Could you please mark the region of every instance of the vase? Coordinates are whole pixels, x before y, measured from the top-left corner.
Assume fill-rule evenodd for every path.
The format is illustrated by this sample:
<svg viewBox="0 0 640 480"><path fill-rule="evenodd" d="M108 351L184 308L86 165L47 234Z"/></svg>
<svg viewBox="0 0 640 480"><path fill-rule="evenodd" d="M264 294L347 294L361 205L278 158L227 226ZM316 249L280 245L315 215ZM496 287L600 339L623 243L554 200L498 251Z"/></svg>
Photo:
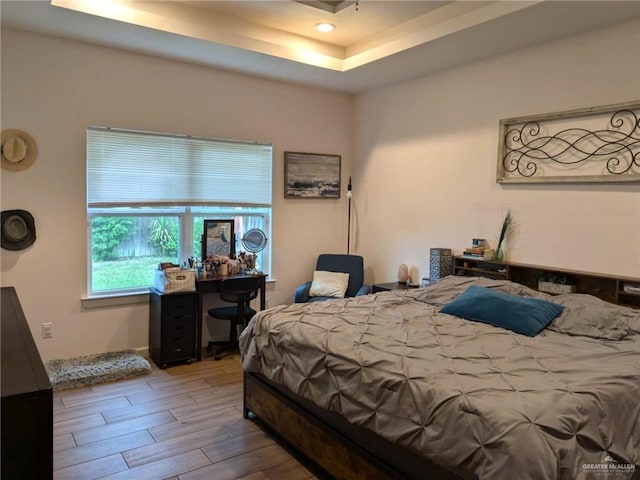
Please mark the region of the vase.
<svg viewBox="0 0 640 480"><path fill-rule="evenodd" d="M447 248L430 248L430 265L429 276L430 280L434 282L452 273L452 256L451 249Z"/></svg>
<svg viewBox="0 0 640 480"><path fill-rule="evenodd" d="M498 246L495 251L494 253L493 260L501 262L504 261L504 256L505 258L504 251L501 246Z"/></svg>

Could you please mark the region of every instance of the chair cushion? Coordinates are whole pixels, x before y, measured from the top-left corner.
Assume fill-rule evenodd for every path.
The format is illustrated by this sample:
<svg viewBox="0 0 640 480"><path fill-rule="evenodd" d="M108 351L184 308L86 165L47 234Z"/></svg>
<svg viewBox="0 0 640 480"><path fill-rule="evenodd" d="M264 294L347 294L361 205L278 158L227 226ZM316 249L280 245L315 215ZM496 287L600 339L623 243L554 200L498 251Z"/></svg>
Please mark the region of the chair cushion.
<svg viewBox="0 0 640 480"><path fill-rule="evenodd" d="M312 297L324 297L343 298L347 289L349 278L349 274L347 273L324 271L316 270L313 275L313 279L309 294Z"/></svg>
<svg viewBox="0 0 640 480"><path fill-rule="evenodd" d="M364 283L364 261L363 257L358 255L338 254L320 254L318 257L315 270L333 272L349 273L349 280L347 289L344 297L354 297Z"/></svg>
<svg viewBox="0 0 640 480"><path fill-rule="evenodd" d="M463 293L450 303L443 307L440 312L460 317L466 319L485 323L510 330L517 333L533 337L546 328L562 311L564 307L541 299L528 298L512 295L489 288L474 286L470 286Z"/></svg>
<svg viewBox="0 0 640 480"><path fill-rule="evenodd" d="M216 318L227 320L236 321L238 317L237 308L236 306L230 306L228 307L221 307L213 308L208 310L209 315ZM256 311L250 308L246 308L244 312L245 321L253 317L256 313Z"/></svg>

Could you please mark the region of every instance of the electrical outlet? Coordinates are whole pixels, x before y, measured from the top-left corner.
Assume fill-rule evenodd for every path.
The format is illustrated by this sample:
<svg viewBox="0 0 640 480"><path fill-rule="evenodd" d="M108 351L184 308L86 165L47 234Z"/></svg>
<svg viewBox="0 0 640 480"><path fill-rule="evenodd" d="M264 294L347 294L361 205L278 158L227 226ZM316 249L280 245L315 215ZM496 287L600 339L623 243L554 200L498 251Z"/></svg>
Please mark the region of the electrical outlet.
<svg viewBox="0 0 640 480"><path fill-rule="evenodd" d="M44 339L48 339L53 337L53 323L43 323L42 326L42 338Z"/></svg>

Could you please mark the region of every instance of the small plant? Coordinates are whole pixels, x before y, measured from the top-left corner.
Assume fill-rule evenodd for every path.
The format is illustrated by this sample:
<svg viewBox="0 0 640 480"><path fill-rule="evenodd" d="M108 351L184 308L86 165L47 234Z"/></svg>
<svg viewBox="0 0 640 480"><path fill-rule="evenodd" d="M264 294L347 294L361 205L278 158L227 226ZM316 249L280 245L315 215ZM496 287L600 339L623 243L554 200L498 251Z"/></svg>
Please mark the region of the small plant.
<svg viewBox="0 0 640 480"><path fill-rule="evenodd" d="M506 239L510 231L513 221L513 217L511 211L509 209L503 219L501 230L497 247L494 253L494 260L503 261L504 259L504 252L502 248L503 241Z"/></svg>

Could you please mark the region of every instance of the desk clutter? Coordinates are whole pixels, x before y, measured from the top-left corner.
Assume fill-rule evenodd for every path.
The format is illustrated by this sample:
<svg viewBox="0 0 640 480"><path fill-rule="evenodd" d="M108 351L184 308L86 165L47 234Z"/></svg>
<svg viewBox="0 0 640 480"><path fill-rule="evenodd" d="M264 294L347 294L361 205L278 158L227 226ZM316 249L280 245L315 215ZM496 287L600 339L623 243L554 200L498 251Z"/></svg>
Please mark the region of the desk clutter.
<svg viewBox="0 0 640 480"><path fill-rule="evenodd" d="M195 269L199 278L205 278L250 273L256 273L255 269L256 263L256 254L242 252L237 256L227 256L216 254L208 256L203 262L197 261L193 258L189 258L184 264L184 268Z"/></svg>
<svg viewBox="0 0 640 480"><path fill-rule="evenodd" d="M196 280L196 270L190 269L183 269L179 266L173 264L161 263L155 273L154 281L154 285L157 290L163 293L168 293L191 292L196 290L195 282Z"/></svg>
<svg viewBox="0 0 640 480"><path fill-rule="evenodd" d="M201 262L191 258L184 262L183 266L171 263L160 263L155 273L154 288L163 293L175 293L196 291L195 280L242 274L255 274L256 255L244 252L236 257L231 257L214 254Z"/></svg>

